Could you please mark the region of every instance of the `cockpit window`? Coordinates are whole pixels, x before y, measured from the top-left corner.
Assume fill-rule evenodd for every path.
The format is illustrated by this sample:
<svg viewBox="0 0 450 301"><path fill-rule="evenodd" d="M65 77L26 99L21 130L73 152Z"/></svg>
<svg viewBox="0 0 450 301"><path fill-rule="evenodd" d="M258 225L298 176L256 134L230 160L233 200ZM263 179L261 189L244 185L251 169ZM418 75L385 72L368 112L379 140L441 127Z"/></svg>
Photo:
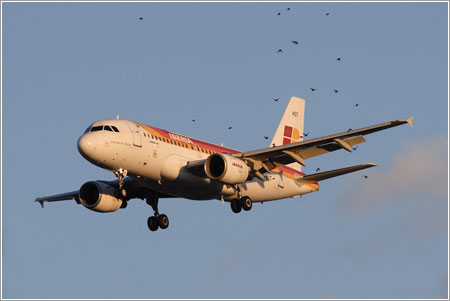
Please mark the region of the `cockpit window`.
<svg viewBox="0 0 450 301"><path fill-rule="evenodd" d="M111 131L113 131L110 126L106 125L104 126L104 130L109 131L113 132Z"/></svg>
<svg viewBox="0 0 450 301"><path fill-rule="evenodd" d="M91 128L91 132L97 131L101 131L103 128L103 126L95 126Z"/></svg>
<svg viewBox="0 0 450 301"><path fill-rule="evenodd" d="M120 131L116 128L118 127L112 126L111 127L115 132L119 132Z"/></svg>

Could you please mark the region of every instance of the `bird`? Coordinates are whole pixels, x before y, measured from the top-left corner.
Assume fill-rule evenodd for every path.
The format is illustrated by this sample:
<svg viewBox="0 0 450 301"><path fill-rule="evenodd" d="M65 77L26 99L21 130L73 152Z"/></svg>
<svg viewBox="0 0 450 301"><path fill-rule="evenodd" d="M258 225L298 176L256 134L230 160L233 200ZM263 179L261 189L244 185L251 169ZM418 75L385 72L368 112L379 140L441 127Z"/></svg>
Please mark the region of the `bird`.
<svg viewBox="0 0 450 301"><path fill-rule="evenodd" d="M338 93L338 90L334 90L335 93Z"/></svg>
<svg viewBox="0 0 450 301"><path fill-rule="evenodd" d="M267 140L269 137L268 136L264 136L265 139Z"/></svg>
<svg viewBox="0 0 450 301"><path fill-rule="evenodd" d="M326 15L329 15L331 13L326 13Z"/></svg>
<svg viewBox="0 0 450 301"><path fill-rule="evenodd" d="M279 11L277 14L278 16L282 14L280 13Z"/></svg>
<svg viewBox="0 0 450 301"><path fill-rule="evenodd" d="M272 147L275 147L276 146L273 142L272 145Z"/></svg>
<svg viewBox="0 0 450 301"><path fill-rule="evenodd" d="M346 131L349 132L353 130L350 128Z"/></svg>
<svg viewBox="0 0 450 301"><path fill-rule="evenodd" d="M192 119L192 122L195 122L195 119Z"/></svg>
<svg viewBox="0 0 450 301"><path fill-rule="evenodd" d="M232 129L231 125L230 127L229 125L228 129Z"/></svg>
<svg viewBox="0 0 450 301"><path fill-rule="evenodd" d="M140 17L139 20L143 20L143 17Z"/></svg>
<svg viewBox="0 0 450 301"><path fill-rule="evenodd" d="M359 147L357 146L351 148L354 150L355 150Z"/></svg>
<svg viewBox="0 0 450 301"><path fill-rule="evenodd" d="M317 90L314 88L310 88L312 92L313 90L313 92Z"/></svg>
<svg viewBox="0 0 450 301"><path fill-rule="evenodd" d="M276 103L280 98L273 98L273 99Z"/></svg>
<svg viewBox="0 0 450 301"><path fill-rule="evenodd" d="M283 53L283 50L282 49L278 49L277 53Z"/></svg>
<svg viewBox="0 0 450 301"><path fill-rule="evenodd" d="M293 40L292 42L294 45L298 45L299 44L298 40Z"/></svg>
<svg viewBox="0 0 450 301"><path fill-rule="evenodd" d="M342 59L339 57L335 60L340 61Z"/></svg>
<svg viewBox="0 0 450 301"><path fill-rule="evenodd" d="M320 170L320 168L318 168L317 167L316 172L319 172Z"/></svg>
<svg viewBox="0 0 450 301"><path fill-rule="evenodd" d="M309 134L310 133L303 133L303 134L306 138Z"/></svg>
<svg viewBox="0 0 450 301"><path fill-rule="evenodd" d="M356 107L360 105L359 104L355 104Z"/></svg>
<svg viewBox="0 0 450 301"><path fill-rule="evenodd" d="M287 12L288 11L292 8L287 8Z"/></svg>
<svg viewBox="0 0 450 301"><path fill-rule="evenodd" d="M363 175L365 176L363 177L367 179L369 177L367 175Z"/></svg>

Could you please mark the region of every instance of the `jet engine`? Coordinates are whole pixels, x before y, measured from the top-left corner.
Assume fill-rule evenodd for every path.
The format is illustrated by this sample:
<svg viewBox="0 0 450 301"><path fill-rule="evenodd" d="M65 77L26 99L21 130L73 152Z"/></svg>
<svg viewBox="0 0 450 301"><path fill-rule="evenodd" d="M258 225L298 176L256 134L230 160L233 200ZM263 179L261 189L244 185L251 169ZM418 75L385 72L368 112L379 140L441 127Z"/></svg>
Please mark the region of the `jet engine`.
<svg viewBox="0 0 450 301"><path fill-rule="evenodd" d="M90 181L82 185L79 191L79 197L80 201L85 207L94 211L101 212L113 212L119 209L122 205L122 201L115 196L119 195L114 187L99 181Z"/></svg>
<svg viewBox="0 0 450 301"><path fill-rule="evenodd" d="M226 184L238 184L242 183L248 179L249 173L249 168L244 161L229 155L225 154L216 153L208 157L204 165L205 172L208 177Z"/></svg>

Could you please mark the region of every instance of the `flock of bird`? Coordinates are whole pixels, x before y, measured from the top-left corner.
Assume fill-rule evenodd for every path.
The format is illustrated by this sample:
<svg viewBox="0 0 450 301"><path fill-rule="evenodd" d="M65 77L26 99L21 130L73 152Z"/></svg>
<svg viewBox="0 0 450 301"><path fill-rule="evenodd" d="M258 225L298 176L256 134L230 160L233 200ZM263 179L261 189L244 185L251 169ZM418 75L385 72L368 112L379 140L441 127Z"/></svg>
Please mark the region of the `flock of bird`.
<svg viewBox="0 0 450 301"><path fill-rule="evenodd" d="M298 46L300 41L296 40L292 40L291 43L296 46ZM283 51L280 47L277 51L278 55L279 54L283 53ZM279 97L277 98L273 98L273 101L277 102L281 99ZM307 137L309 133L303 133L303 136L299 136L302 137L300 138ZM310 88L312 92L314 92L318 89L311 87ZM269 140L269 136L263 136L265 140ZM337 61L341 61L341 57L337 57L336 59ZM334 89L334 93L338 93L339 91L340 90ZM232 126L228 126L228 130L232 130ZM316 172L320 172L320 168L316 168ZM355 150L359 147L357 146L351 148ZM287 12L291 10L291 8L286 8ZM328 16L331 14L328 12L324 15ZM143 21L143 17L139 17L139 20ZM280 16L282 12L278 12L277 15ZM366 175L364 175L364 178L366 179L369 177ZM192 123L196 121L196 119L192 119ZM355 103L355 107L359 106L358 102L356 105ZM351 128L347 130L349 131L348 132L352 130ZM271 145L274 146L276 145Z"/></svg>
<svg viewBox="0 0 450 301"><path fill-rule="evenodd" d="M296 46L300 45L299 44L299 41L297 40L293 40L290 42ZM283 53L283 49L279 48L277 51L277 54L281 54ZM318 89L316 88L310 87L310 91L314 92ZM279 97L277 98L273 98L273 101L277 102L281 99ZM340 62L342 60L341 57L337 57L336 60L336 61ZM336 89L332 89L335 94L339 92L340 91ZM303 137L302 135L301 138L308 136L308 133L303 133ZM356 146L351 149L355 150L359 147ZM318 168L317 167L316 172L320 172L320 168ZM266 140L270 137L267 136L263 136ZM324 15L328 16L331 14L328 12ZM357 103L353 106L357 107L360 105ZM277 15L280 16L282 12L278 12ZM369 177L366 175L364 175L364 178L366 179ZM285 9L290 12L291 8L290 8ZM350 129L346 132L349 132L353 129Z"/></svg>

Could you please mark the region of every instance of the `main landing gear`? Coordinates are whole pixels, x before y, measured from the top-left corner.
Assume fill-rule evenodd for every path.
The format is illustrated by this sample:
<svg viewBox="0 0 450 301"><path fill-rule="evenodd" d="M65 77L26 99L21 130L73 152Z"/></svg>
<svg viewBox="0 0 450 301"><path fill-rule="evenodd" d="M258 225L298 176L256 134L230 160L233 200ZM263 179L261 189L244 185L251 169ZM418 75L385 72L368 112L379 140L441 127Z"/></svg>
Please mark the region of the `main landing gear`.
<svg viewBox="0 0 450 301"><path fill-rule="evenodd" d="M169 221L168 217L164 214L159 214L158 209L158 198L156 197L147 197L146 201L148 205L149 205L153 208L154 212L154 216L150 216L147 221L148 228L152 231L156 231L158 228L165 229L169 226Z"/></svg>
<svg viewBox="0 0 450 301"><path fill-rule="evenodd" d="M252 206L252 202L250 198L246 196L243 197L239 199L235 199L231 200L230 205L231 203L231 208L234 213L238 213L242 211L240 210L243 209L246 211L247 211L251 210Z"/></svg>

